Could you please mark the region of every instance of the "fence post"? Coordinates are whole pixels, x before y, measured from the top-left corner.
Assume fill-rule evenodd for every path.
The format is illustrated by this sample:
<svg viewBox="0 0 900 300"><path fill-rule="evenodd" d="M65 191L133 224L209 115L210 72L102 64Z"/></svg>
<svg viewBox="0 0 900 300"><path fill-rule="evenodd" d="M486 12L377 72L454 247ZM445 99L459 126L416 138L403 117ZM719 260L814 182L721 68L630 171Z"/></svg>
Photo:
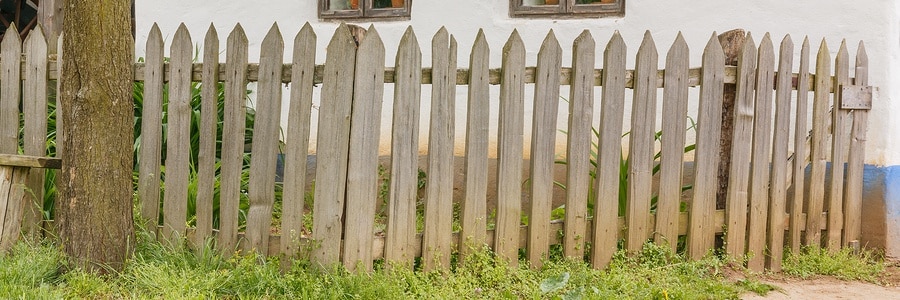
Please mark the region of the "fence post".
<svg viewBox="0 0 900 300"><path fill-rule="evenodd" d="M732 146L733 130L734 105L736 97L736 83L725 83L724 88L722 110L718 172L718 189L716 195L716 209L724 209L729 175L731 150ZM718 39L725 53L725 66L737 66L737 62L738 56L746 40L746 32L742 29L734 29L718 35Z"/></svg>

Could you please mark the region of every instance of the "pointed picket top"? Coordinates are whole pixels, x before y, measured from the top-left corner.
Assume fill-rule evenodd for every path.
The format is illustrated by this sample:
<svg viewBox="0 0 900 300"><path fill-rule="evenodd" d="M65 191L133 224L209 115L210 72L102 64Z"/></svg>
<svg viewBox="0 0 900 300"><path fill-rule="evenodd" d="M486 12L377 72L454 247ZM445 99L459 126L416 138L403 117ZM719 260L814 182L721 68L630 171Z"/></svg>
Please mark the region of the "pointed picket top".
<svg viewBox="0 0 900 300"><path fill-rule="evenodd" d="M596 46L596 43L590 31L589 30L585 30L574 40L573 45L574 50L576 53L580 51L588 51L593 52ZM554 35L553 39L556 40L556 38ZM551 29L551 34L553 33Z"/></svg>
<svg viewBox="0 0 900 300"><path fill-rule="evenodd" d="M521 38L517 30L518 29L514 29L503 48L503 53L505 57L507 53L518 52L522 52L524 55L524 43Z"/></svg>
<svg viewBox="0 0 900 300"><path fill-rule="evenodd" d="M486 39L483 29L479 29L479 30L473 43L472 52L473 54L477 51L489 51L489 45Z"/></svg>
<svg viewBox="0 0 900 300"><path fill-rule="evenodd" d="M245 44L248 43L248 39L242 26L240 23L237 23L229 35L229 36L227 40L229 45L236 43L241 43Z"/></svg>
<svg viewBox="0 0 900 300"><path fill-rule="evenodd" d="M667 53L667 62L673 58L687 58L689 54L689 49L688 45L683 37L682 33L679 31L672 45Z"/></svg>
<svg viewBox="0 0 900 300"><path fill-rule="evenodd" d="M187 41L189 45L191 39L190 34L185 24L181 23L177 29L175 35L173 39L173 44L179 42L183 42Z"/></svg>
<svg viewBox="0 0 900 300"><path fill-rule="evenodd" d="M855 63L855 85L868 85L868 58L864 43L861 39L858 45L856 60Z"/></svg>
<svg viewBox="0 0 900 300"><path fill-rule="evenodd" d="M218 48L218 34L215 25L211 22L208 28L206 35L204 39L204 45L209 45L214 43ZM218 52L218 49L215 50Z"/></svg>
<svg viewBox="0 0 900 300"><path fill-rule="evenodd" d="M786 34L782 40L780 47L783 49L789 46L792 50L794 46L791 36L789 35L791 34Z"/></svg>
<svg viewBox="0 0 900 300"><path fill-rule="evenodd" d="M623 38L618 30L616 30L611 37L607 44L607 47L605 48L605 52L608 52L612 50L617 50L622 49L624 50L626 46Z"/></svg>
<svg viewBox="0 0 900 300"><path fill-rule="evenodd" d="M547 34L541 45L538 56L560 54L562 51L561 47L557 39L553 30L551 29ZM581 36L575 40L576 46L578 43L581 38Z"/></svg>
<svg viewBox="0 0 900 300"><path fill-rule="evenodd" d="M44 47L46 48L46 39L42 29L43 25L37 24L33 30L29 34L25 41L29 48L34 47L32 44L37 43L44 43Z"/></svg>
<svg viewBox="0 0 900 300"><path fill-rule="evenodd" d="M263 49L270 47L284 48L283 38L277 23L273 23L263 40L262 45Z"/></svg>
<svg viewBox="0 0 900 300"><path fill-rule="evenodd" d="M438 45L442 45L446 43L449 43L449 34L445 27L443 26L438 30L433 37L432 41L432 45L433 47L437 47Z"/></svg>
<svg viewBox="0 0 900 300"><path fill-rule="evenodd" d="M774 57L773 43L772 41L769 33L766 33L760 43L759 48L759 52L758 52L760 57L768 56L770 55Z"/></svg>
<svg viewBox="0 0 900 300"><path fill-rule="evenodd" d="M650 30L646 30L642 42L638 50L638 57L643 57L648 55L653 56L658 56L657 48L653 39Z"/></svg>
<svg viewBox="0 0 900 300"><path fill-rule="evenodd" d="M9 47L8 44L13 44L13 47L21 47L21 37L17 34L6 34L3 39L0 43L4 49ZM7 32L18 32L15 23L11 23L9 29L8 27Z"/></svg>
<svg viewBox="0 0 900 300"><path fill-rule="evenodd" d="M450 54L453 59L455 65L456 62L457 54L457 48L458 44L456 40L454 35L450 34ZM450 75L454 77L456 76L454 75Z"/></svg>
<svg viewBox="0 0 900 300"><path fill-rule="evenodd" d="M827 39L823 38L820 44L820 46L817 55L817 63L821 64L822 63L830 63L830 55L826 40ZM828 69L830 69L830 64L829 67ZM818 75L820 74L815 74Z"/></svg>
<svg viewBox="0 0 900 300"><path fill-rule="evenodd" d="M367 49L384 49L384 45L382 40L379 34L375 28L374 25L370 25L366 32L366 34L362 41L360 42L358 52L371 51Z"/></svg>
<svg viewBox="0 0 900 300"><path fill-rule="evenodd" d="M745 53L748 54L752 54L753 58L757 55L757 50L758 50L755 43L751 32L748 32L746 36L745 41L744 47L742 50L741 55L742 57Z"/></svg>
<svg viewBox="0 0 900 300"><path fill-rule="evenodd" d="M843 39L840 46L837 54L835 58L835 67L840 66L838 65L842 63L844 64L848 64L849 62L849 56L847 47L846 43L846 39Z"/></svg>
<svg viewBox="0 0 900 300"><path fill-rule="evenodd" d="M332 37L332 38L327 46L326 51L331 52L334 50L337 50L347 44L356 44L352 36L346 23L342 22L336 29Z"/></svg>
<svg viewBox="0 0 900 300"><path fill-rule="evenodd" d="M708 59L711 63L716 62L720 60L724 63L724 51L718 38L717 32L713 32L707 44L704 49L703 57L704 65Z"/></svg>
<svg viewBox="0 0 900 300"><path fill-rule="evenodd" d="M404 56L400 54L410 55L421 56L421 51L417 37L414 31L412 26L408 26L406 30L401 38L399 43L398 52L396 56L398 59L396 63L400 65L401 61L399 58Z"/></svg>

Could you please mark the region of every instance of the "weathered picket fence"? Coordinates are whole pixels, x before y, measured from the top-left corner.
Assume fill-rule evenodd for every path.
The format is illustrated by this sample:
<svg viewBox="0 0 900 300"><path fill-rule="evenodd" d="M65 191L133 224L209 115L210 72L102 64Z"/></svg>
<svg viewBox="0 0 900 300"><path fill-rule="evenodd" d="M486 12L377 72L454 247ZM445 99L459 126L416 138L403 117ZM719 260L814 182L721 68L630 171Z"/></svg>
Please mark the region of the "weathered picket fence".
<svg viewBox="0 0 900 300"><path fill-rule="evenodd" d="M615 32L602 53L603 70L595 69L598 50L587 29L573 43L572 67L562 67L562 49L551 31L538 52L537 67L526 67L524 44L515 30L502 49L501 69L490 69L488 43L480 31L471 52L468 69L458 68L456 39L442 28L433 36L431 68L423 68L418 40L410 27L400 40L394 68L382 66L386 51L377 31L371 27L357 46L346 25L339 26L329 43L324 66L315 65L317 37L308 23L295 37L291 64L283 64L285 47L278 27L274 25L262 42L259 63L248 63L248 39L238 24L227 38L224 65L219 60L218 32L211 26L203 42L202 62L194 63L192 38L184 25L172 37L169 61L165 61L163 35L155 25L148 38L145 63L136 63L135 76L144 86L138 193L142 215L150 225L162 224L161 239L187 238L198 243L211 237L225 254L240 248L292 259L307 250L313 262L324 266L341 263L349 269L370 269L377 258L409 266L420 256L425 270L449 266L451 254L457 251L463 264L467 254L485 244L515 266L522 247L530 264L538 266L552 244L562 244L565 256L588 257L596 268L607 266L622 238L627 251L636 252L649 240L675 248L679 236L685 236L686 254L696 259L714 249L716 234L725 232L725 251L734 256L749 254L749 268L779 270L783 246L797 252L801 244L838 248L858 240L867 107L867 58L861 42L857 52L855 78L849 78L849 54L843 42L833 61L823 40L818 54L815 74L809 73L809 41L802 43L798 73L794 73L794 47L790 36L784 37L777 59L768 33L757 48L749 34L736 66L726 66L722 48L714 33L703 51L702 68L689 69L689 48L680 34L666 55L665 70L659 70L656 46L648 31L638 50L635 70L626 70L626 45ZM551 220L552 173L560 88L568 84L566 211L564 220ZM383 101L393 101L389 198L385 231L376 235L374 228L378 187L378 145ZM715 210L724 84L736 84L733 142L737 146L731 155L726 209ZM453 232L453 143L463 135L454 131L457 85L468 86L465 143L465 174L458 232ZM422 84L432 84L423 233L416 230L419 119ZM249 206L243 233L239 221L244 144L245 93L249 81L259 82L248 188ZM496 220L488 225L489 85L500 85ZM202 83L196 215L187 214L192 82ZM681 211L687 106L694 100L698 107L693 190L685 211ZM314 208L303 208L314 84L322 84L317 137ZM276 176L283 84L291 84L282 197L276 198ZM625 215L618 215L626 90L632 90ZM523 174L525 84L535 84L529 173ZM8 95L10 77L2 77L3 146L10 144L14 97ZM216 150L216 83L224 83L224 121L219 158ZM166 82L168 91L165 179L161 186L162 106ZM657 90L663 88L663 129L660 156L655 158ZM600 131L595 168L591 161L592 126ZM275 201L282 201L281 224L272 224ZM303 211L312 210L313 228L302 228ZM807 129L808 94L812 93L812 130ZM2 65L7 71L10 47L4 40ZM394 96L384 100L384 84L394 84ZM659 189L653 189L653 167L659 167ZM219 201L218 228L214 228L213 204ZM699 87L699 99L689 98L691 87ZM658 196L656 211L650 211L653 195ZM601 105L600 116L592 116L594 105ZM792 129L795 149L787 149ZM189 216L195 219L196 228L187 228ZM529 226L521 225L521 215L528 216ZM594 95L594 86L603 86L601 95ZM523 192L531 198L523 210ZM827 162L835 166L826 179ZM25 105L40 99L25 96ZM588 215L588 202L593 203L593 215ZM269 233L279 226L280 237ZM587 197L593 186L595 199ZM218 177L219 197L214 191Z"/></svg>

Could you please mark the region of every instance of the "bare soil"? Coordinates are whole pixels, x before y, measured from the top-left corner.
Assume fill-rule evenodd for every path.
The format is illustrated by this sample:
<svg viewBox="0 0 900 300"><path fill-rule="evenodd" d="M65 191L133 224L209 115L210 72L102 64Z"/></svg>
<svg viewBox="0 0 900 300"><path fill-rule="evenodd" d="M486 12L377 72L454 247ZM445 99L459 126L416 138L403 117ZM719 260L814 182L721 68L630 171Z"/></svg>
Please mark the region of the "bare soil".
<svg viewBox="0 0 900 300"><path fill-rule="evenodd" d="M757 279L763 282L777 287L777 290L762 296L752 293L743 294L741 299L814 299L818 300L827 299L900 299L900 261L887 261L885 270L879 278L876 283L853 281L847 281L825 276L806 279L801 279L779 275L765 275Z"/></svg>

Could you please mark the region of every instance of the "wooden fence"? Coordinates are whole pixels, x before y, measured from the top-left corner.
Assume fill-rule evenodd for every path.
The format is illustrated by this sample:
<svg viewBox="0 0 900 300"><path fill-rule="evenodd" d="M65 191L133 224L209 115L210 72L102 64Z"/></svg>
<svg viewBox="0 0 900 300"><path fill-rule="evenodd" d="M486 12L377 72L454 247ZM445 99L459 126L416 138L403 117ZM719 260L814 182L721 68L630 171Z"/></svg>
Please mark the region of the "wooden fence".
<svg viewBox="0 0 900 300"><path fill-rule="evenodd" d="M859 240L867 100L867 58L861 42L857 51L854 78L850 78L850 58L843 42L833 60L823 40L818 52L814 74L810 72L810 44L805 38L800 49L799 73L794 73L794 45L789 35L783 39L777 56L768 33L757 48L749 34L736 66L726 66L724 52L714 33L703 50L702 67L690 69L688 46L680 34L665 57L665 70L658 70L658 52L649 31L638 48L635 70L626 70L626 45L616 32L601 52L587 29L572 43L572 65L563 67L561 46L551 30L542 44L535 67L527 67L525 46L515 30L502 49L501 69L491 69L489 44L479 31L465 69L457 66L457 43L444 28L433 35L431 68L423 68L419 43L411 27L400 40L394 67L384 67L385 48L376 29L371 26L357 46L346 25L338 26L324 54L316 54L316 35L307 23L294 38L290 64L283 64L285 47L278 26L273 26L262 42L259 63L248 64L248 39L239 24L227 37L222 64L217 31L211 26L203 42L202 63L193 62L194 43L188 30L182 25L171 40L169 61L165 61L161 30L154 26L147 41L145 62L136 64L135 79L144 83L138 192L142 215L150 225L162 224L160 238L170 240L185 236L198 243L212 237L225 254L241 249L290 258L306 253L316 265L342 264L349 269L371 269L376 258L410 267L418 256L425 270L450 266L452 253L460 253L459 263L481 244L487 246L515 266L522 248L531 264L538 267L552 245L561 244L565 256L587 257L597 269L608 265L621 239L632 254L650 240L674 248L682 235L687 256L698 259L713 250L717 233L725 233L725 252L738 257L749 254L749 268L779 270L783 246L797 252L803 244L837 248ZM561 85L569 85L566 160L565 220L550 220L557 117ZM715 210L724 85L736 84L733 143L725 210ZM378 145L383 101L393 101L389 179L384 230L375 230L379 187ZM191 83L202 82L200 130L195 213L188 215ZM487 212L489 118L490 84L500 87L495 219ZM314 207L304 207L306 175L313 87L322 83L316 150ZM259 82L247 190L243 192L245 97L248 81ZM424 212L417 217L419 122L421 113L430 113ZM683 182L687 106L698 106L696 142L693 182ZM465 138L465 176L458 216L453 212L453 142ZM529 173L523 173L525 84L535 85ZM281 109L288 109L283 184L276 183ZM458 85L467 86L466 132L454 132ZM627 162L623 167L622 137L627 92L633 93ZM14 97L7 95L10 78L2 77L3 128L10 128ZM163 90L168 92L165 172L161 172ZM422 87L431 84L431 112L420 112ZM217 120L217 89L219 82L224 90L224 120ZM655 125L658 89L662 89L662 125ZM282 84L291 84L289 106L282 108ZM249 199L245 226L240 217L242 193ZM216 123L224 122L220 150L216 141ZM809 94L813 94L811 131L807 126ZM665 128L658 143L662 153L656 158L656 127ZM2 67L7 71L9 46L4 40ZM691 198L682 200L682 185L692 184ZM305 211L312 211L312 229L303 224ZM383 96L385 83L393 83L394 96ZM593 127L598 131L597 149L592 149ZM9 130L2 131L3 145L9 145ZM625 215L619 215L620 198L625 199ZM325 56L325 65L315 65L316 55ZM690 88L699 88L699 98L690 98ZM281 218L272 218L275 206L281 207ZM424 218L424 229L417 231L417 218ZM592 115L594 105L601 105L600 116ZM792 130L795 148L788 149ZM604 69L594 69L599 58Z"/></svg>

